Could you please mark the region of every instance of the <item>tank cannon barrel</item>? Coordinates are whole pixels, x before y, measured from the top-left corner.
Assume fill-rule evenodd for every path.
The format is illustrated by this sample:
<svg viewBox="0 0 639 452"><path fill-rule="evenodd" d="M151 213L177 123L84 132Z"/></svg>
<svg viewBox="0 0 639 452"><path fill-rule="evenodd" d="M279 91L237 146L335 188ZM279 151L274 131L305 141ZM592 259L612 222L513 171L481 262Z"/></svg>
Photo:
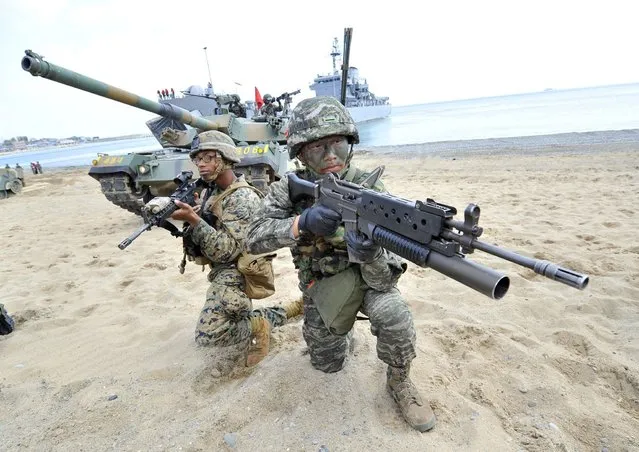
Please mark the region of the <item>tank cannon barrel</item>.
<svg viewBox="0 0 639 452"><path fill-rule="evenodd" d="M173 119L201 130L217 130L223 125L206 119L192 115L189 111L170 104L161 104L116 87L56 65L44 60L43 57L27 49L21 61L21 68L34 76L38 76L113 100L169 118Z"/></svg>

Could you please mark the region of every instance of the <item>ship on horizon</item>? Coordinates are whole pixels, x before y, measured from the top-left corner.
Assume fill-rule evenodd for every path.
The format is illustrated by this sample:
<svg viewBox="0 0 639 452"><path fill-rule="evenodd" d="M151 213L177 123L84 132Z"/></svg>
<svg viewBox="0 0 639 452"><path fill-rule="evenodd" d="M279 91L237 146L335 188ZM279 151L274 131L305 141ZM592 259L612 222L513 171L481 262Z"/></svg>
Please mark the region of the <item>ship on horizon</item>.
<svg viewBox="0 0 639 452"><path fill-rule="evenodd" d="M366 79L359 76L359 70L352 66L348 68L348 73L346 87L346 106L356 124L371 120L384 118L390 115L392 106L389 102L389 97L379 97L369 91L369 86ZM341 73L338 69L337 60L341 53L338 48L339 43L338 38L334 38L331 55L333 70L331 74L323 75L318 75L313 81L309 88L315 92L316 96L328 96L336 98L340 100L342 77Z"/></svg>
<svg viewBox="0 0 639 452"><path fill-rule="evenodd" d="M388 97L379 97L369 91L369 86L366 79L360 77L357 67L349 67L348 74L346 96L346 106L356 124L389 116L392 108ZM175 95L174 90L158 90L158 103L171 104L187 110L201 116L210 116L223 113L223 106L217 102L221 100L223 105L230 95L226 94L217 95L214 91L210 80L206 88L198 85L191 85L185 90L180 91L182 95ZM341 73L337 68L337 61L341 54L338 48L338 39L334 37L331 55L333 62L333 70L331 74L319 75L315 78L309 88L314 91L316 96L331 96L340 99L341 85ZM256 102L249 100L242 102L246 105L247 117L250 118L258 112Z"/></svg>

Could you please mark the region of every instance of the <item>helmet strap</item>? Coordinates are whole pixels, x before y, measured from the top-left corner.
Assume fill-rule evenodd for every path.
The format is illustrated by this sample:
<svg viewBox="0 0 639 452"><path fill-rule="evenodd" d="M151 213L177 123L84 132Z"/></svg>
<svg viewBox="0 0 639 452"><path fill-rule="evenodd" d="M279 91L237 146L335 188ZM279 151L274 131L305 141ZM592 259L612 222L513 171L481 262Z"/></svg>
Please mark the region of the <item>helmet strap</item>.
<svg viewBox="0 0 639 452"><path fill-rule="evenodd" d="M341 179L342 178L343 178L348 171L349 169L351 160L353 156L354 151L353 147L354 145L351 141L350 146L350 148L348 156L345 162L344 168L338 173Z"/></svg>

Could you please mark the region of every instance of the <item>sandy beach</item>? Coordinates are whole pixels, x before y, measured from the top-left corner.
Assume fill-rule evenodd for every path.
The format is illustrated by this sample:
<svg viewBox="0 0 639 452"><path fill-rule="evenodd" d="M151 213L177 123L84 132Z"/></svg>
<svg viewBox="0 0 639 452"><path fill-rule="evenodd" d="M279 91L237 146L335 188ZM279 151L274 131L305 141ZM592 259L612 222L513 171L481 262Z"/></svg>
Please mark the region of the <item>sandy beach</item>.
<svg viewBox="0 0 639 452"><path fill-rule="evenodd" d="M355 160L363 169L386 165L384 180L389 192L410 199L434 198L461 211L472 201L482 208L483 240L537 258L547 259L590 275L590 284L583 292L549 280L529 270L477 251L470 258L508 274L512 286L503 300L490 299L434 271L411 264L398 286L412 308L418 336L418 353L411 376L423 395L430 399L439 422L433 431L422 434L407 427L385 387L385 365L376 358L374 339L365 320L355 324L355 350L342 372L327 375L313 369L304 351L300 318L274 331L271 354L255 368L236 368L228 377L216 378L214 368L223 356L216 350L196 347L192 332L209 283L199 267L190 263L182 276L177 268L182 256L181 243L162 229L147 231L124 252L116 245L143 223L140 218L108 202L85 168L46 169L43 175L28 174L23 194L0 201L4 237L0 260L1 301L17 323L14 333L0 338L0 451L30 450L339 451L639 451L639 245L635 236L639 226L639 145L635 142L608 140L559 146L541 136L525 147L497 140L489 146L454 145L431 152L429 144L361 149ZM288 250L280 250L276 259L277 294L254 305L267 305L295 299L300 293Z"/></svg>

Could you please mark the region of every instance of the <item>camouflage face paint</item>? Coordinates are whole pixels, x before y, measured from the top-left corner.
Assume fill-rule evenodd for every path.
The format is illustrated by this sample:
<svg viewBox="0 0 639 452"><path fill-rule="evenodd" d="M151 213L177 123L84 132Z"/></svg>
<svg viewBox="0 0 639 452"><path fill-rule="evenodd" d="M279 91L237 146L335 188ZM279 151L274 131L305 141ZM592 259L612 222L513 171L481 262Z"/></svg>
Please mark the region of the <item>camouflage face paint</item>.
<svg viewBox="0 0 639 452"><path fill-rule="evenodd" d="M300 153L300 159L314 171L320 174L335 173L339 173L345 166L349 151L349 145L348 140L345 136L335 135L311 142L303 146Z"/></svg>

